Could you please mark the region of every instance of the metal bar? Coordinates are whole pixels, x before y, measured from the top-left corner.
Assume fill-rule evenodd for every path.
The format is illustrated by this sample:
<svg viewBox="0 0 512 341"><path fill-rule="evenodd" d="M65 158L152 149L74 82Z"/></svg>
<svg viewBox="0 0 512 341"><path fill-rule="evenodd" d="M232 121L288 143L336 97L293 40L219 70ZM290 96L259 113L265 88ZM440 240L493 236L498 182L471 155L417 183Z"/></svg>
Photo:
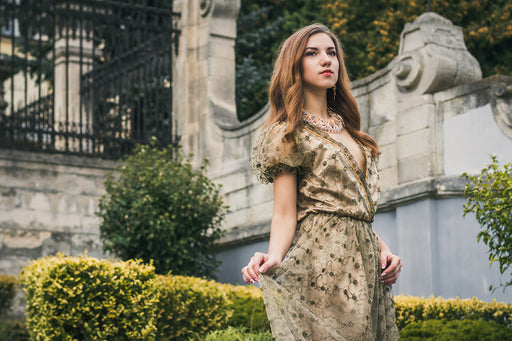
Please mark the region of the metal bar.
<svg viewBox="0 0 512 341"><path fill-rule="evenodd" d="M65 48L65 85L66 83L65 92L66 90L65 97L65 152L69 152L69 93L69 62L70 64L69 57L69 28L70 30L69 23L70 18L66 18L66 24L64 25L65 43L66 41ZM70 3L66 1L66 8L69 13L70 7Z"/></svg>
<svg viewBox="0 0 512 341"><path fill-rule="evenodd" d="M83 154L83 97L84 96L80 95L79 102L79 127L78 132L79 148L79 152ZM83 22L80 18L79 21L79 51L79 68L80 78L83 74L83 38L84 40L83 33ZM80 0L79 8L82 13L84 9L83 6L83 0ZM82 94L81 89L79 89L79 93Z"/></svg>
<svg viewBox="0 0 512 341"><path fill-rule="evenodd" d="M56 123L57 123L55 117L56 112L55 107L55 74L56 54L55 41L57 34L57 19L55 13L55 4L53 1L50 8L51 18L51 24L48 30L53 32L52 42L51 41L52 49L51 57L52 55L51 64L52 75L51 80L53 87L52 96L50 117L52 130L51 131L51 150L54 151L56 150L56 142L57 138Z"/></svg>
<svg viewBox="0 0 512 341"><path fill-rule="evenodd" d="M43 83L42 76L42 54L43 56L42 47L42 30L40 25L39 28L38 51L38 68L37 77L39 82L38 87L38 99L42 98L42 81ZM38 101L38 108L37 108L39 120L36 124L39 127L44 126L44 111L42 110L41 101ZM44 149L44 145L42 131L39 131L39 134L37 136L38 145L39 145L41 149ZM39 10L37 14L40 21L42 5L42 0L39 0Z"/></svg>
<svg viewBox="0 0 512 341"><path fill-rule="evenodd" d="M139 3L103 0L81 0L73 2L38 0L21 4L14 1L5 5L0 17L10 20L12 28L11 36L10 68L21 73L16 80L11 77L9 105L9 114L5 112L0 125L0 134L9 148L30 148L61 153L91 155L116 158L130 151L134 144L147 142L151 135L158 136L162 143L177 141L176 126L172 111L172 79L173 47L179 32L173 20L179 16L168 1L155 2L143 1ZM58 91L65 91L57 104L55 100L56 78L56 67L63 67ZM24 76L24 90L16 94L17 83ZM22 55L16 48L19 38L24 39L21 45L25 51ZM56 39L65 39L59 47L64 50L57 51ZM20 36L16 28L18 20L23 25ZM47 93L43 82L53 82ZM84 40L92 43L92 52L88 47Z"/></svg>

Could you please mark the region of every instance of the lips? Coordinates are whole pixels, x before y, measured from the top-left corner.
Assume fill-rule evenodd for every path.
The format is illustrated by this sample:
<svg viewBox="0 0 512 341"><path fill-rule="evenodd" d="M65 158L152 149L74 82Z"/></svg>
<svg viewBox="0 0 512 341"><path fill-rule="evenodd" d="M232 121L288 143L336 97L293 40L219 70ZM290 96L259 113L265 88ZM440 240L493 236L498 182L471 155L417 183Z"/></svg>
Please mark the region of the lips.
<svg viewBox="0 0 512 341"><path fill-rule="evenodd" d="M331 75L334 73L330 70L325 70L320 73L323 75Z"/></svg>

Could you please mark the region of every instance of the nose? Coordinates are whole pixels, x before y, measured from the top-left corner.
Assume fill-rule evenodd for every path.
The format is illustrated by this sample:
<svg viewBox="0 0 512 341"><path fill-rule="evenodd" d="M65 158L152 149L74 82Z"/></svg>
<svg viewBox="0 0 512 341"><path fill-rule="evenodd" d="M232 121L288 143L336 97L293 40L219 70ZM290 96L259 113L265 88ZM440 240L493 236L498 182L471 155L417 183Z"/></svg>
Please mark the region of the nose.
<svg viewBox="0 0 512 341"><path fill-rule="evenodd" d="M321 61L323 66L330 66L332 62L330 57L327 53L323 53L322 56L322 57Z"/></svg>

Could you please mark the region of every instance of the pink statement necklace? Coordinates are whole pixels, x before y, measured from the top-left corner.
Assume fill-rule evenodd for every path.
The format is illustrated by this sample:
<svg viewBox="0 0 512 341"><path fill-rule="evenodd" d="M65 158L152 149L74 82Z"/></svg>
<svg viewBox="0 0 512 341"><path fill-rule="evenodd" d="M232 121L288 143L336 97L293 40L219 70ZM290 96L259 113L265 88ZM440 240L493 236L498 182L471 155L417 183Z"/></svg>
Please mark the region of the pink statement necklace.
<svg viewBox="0 0 512 341"><path fill-rule="evenodd" d="M303 115L303 120L308 123L312 126L329 133L334 133L336 134L341 133L344 128L344 124L343 120L340 115L335 114L328 111L329 119L324 119L319 117L314 114L310 114L304 110Z"/></svg>

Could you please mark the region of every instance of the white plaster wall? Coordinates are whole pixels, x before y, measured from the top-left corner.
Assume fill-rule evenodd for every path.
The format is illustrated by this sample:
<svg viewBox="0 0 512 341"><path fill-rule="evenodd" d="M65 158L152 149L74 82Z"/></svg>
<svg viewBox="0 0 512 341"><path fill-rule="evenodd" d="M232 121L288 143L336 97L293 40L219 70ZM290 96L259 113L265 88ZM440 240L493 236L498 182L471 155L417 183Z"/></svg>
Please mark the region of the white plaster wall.
<svg viewBox="0 0 512 341"><path fill-rule="evenodd" d="M268 240L248 244L234 248L227 248L224 250L217 253L218 258L222 263L217 272L217 277L221 282L235 284L244 284L241 274L241 268L247 264L249 260L255 252L266 252L268 245Z"/></svg>
<svg viewBox="0 0 512 341"><path fill-rule="evenodd" d="M398 207L394 210L377 214L374 225L376 231L403 260L404 267L398 282L394 287L394 293L399 294L419 296L441 296L445 298L452 298L456 297L467 298L475 297L487 301L494 299L507 302L512 302L512 292L509 288L504 294L500 288L493 293L488 290L489 285L498 285L500 281L505 281L506 276L501 276L497 264L490 266L488 261L487 248L484 244L477 242L477 235L480 228L473 214L463 218L462 206L465 202L465 198L448 198L439 200L429 199Z"/></svg>
<svg viewBox="0 0 512 341"><path fill-rule="evenodd" d="M481 169L491 162L491 155L495 154L498 158L501 164L512 162L512 140L505 135L498 127L495 122L490 103L486 105L470 110L462 114L447 118L444 122L443 128L444 148L444 173L448 175L459 175L465 172L476 174L480 173Z"/></svg>
<svg viewBox="0 0 512 341"><path fill-rule="evenodd" d="M392 250L401 256L404 266L399 281L393 287L394 294L398 294L428 297L432 295L447 298L469 298L476 297L485 301L497 300L512 303L512 292L509 288L504 294L501 288L492 293L488 289L490 284L496 285L507 278L500 275L497 264L490 266L488 261L487 248L483 243L478 243L476 237L480 228L474 216L469 215L464 218L462 208L465 198L450 198L438 200L429 199L398 207L393 210L377 213L373 228L386 242ZM255 251L266 252L269 241L260 241L232 248L226 248L218 253L218 259L223 262L218 272L218 280L234 284L243 284L240 271Z"/></svg>

